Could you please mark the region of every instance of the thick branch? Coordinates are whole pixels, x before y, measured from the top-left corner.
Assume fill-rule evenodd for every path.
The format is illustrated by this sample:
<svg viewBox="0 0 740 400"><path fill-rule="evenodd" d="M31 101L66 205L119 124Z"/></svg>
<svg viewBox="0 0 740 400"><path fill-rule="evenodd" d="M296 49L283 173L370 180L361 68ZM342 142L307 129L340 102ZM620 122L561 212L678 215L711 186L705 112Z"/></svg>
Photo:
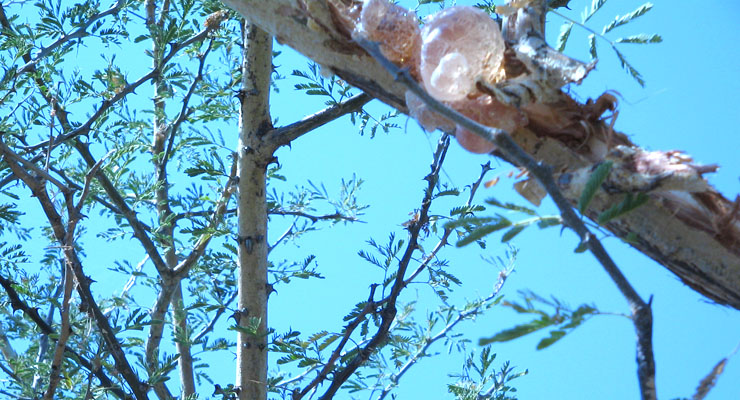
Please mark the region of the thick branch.
<svg viewBox="0 0 740 400"><path fill-rule="evenodd" d="M314 130L321 126L349 113L358 111L373 98L365 93L361 93L341 102L329 107L314 114L306 117L289 125L274 129L265 136L265 141L272 143L275 147L284 146L306 133Z"/></svg>
<svg viewBox="0 0 740 400"><path fill-rule="evenodd" d="M622 239L630 235L633 246L673 272L691 287L714 301L740 309L740 219L733 203L707 185L704 191L688 193L680 191L651 194L648 202L627 216L606 224L606 228ZM348 82L401 111L406 112L404 97L407 89L352 41L350 34L357 16L339 0L314 0L309 8L300 7L292 0L225 0L224 2L244 15L251 17L281 41L334 72ZM512 133L512 138L529 153L561 170L584 168L601 161L609 148L616 145L635 146L626 136L613 131L600 117L604 110L615 105L607 97L582 105L561 92L554 92L552 103L539 105L530 111L530 124ZM622 193L609 195L608 201L594 205L586 214L590 217L621 201ZM579 199L568 194L568 198L572 203Z"/></svg>
<svg viewBox="0 0 740 400"><path fill-rule="evenodd" d="M0 284L5 290L11 305L13 311L20 310L32 320L41 331L44 334L49 335L55 333L55 332L51 325L46 322L39 314L37 308L30 307L22 300L17 292L13 287L14 282L0 275Z"/></svg>

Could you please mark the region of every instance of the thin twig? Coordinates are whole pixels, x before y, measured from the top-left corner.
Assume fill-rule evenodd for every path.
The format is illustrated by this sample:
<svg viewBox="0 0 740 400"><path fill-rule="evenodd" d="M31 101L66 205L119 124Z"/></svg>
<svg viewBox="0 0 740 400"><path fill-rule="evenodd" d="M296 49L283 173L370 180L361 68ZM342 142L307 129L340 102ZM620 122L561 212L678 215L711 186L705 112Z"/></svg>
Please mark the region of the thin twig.
<svg viewBox="0 0 740 400"><path fill-rule="evenodd" d="M277 246L286 238L293 233L293 230L296 226L297 218L295 218L292 222L290 226L283 232L273 244L268 246L268 253L270 252Z"/></svg>
<svg viewBox="0 0 740 400"><path fill-rule="evenodd" d="M13 287L15 283L1 276L0 277L0 285L4 288L9 299L13 310L20 310L31 319L44 335L51 335L56 332L49 323L40 317L36 308L31 307L22 300L17 292ZM114 395L120 399L130 399L130 397L114 384L100 367L94 367L91 362L69 347L66 347L65 352L71 354L83 368L93 372L105 389L111 391Z"/></svg>
<svg viewBox="0 0 740 400"><path fill-rule="evenodd" d="M212 48L213 41L210 41L205 51L197 56L199 63L197 73L182 101L182 107L177 117L172 124L168 125L169 135L169 139L160 168L165 168L171 156L177 132L182 124L194 111L189 105L190 100L195 91L196 88L203 78L203 71L206 59Z"/></svg>
<svg viewBox="0 0 740 400"><path fill-rule="evenodd" d="M396 387L399 381L407 371L423 357L434 343L443 338L451 331L462 321L472 316L479 314L485 305L499 294L507 278L514 269L510 267L501 271L492 292L485 298L478 301L476 306L466 311L460 311L457 316L435 335L424 339L424 343L398 371L391 376L389 384L385 386L377 400L383 400L391 390Z"/></svg>
<svg viewBox="0 0 740 400"><path fill-rule="evenodd" d="M125 0L118 0L115 5L104 11L91 16L75 31L69 34L64 35L48 46L41 49L41 51L31 60L21 67L15 72L18 74L22 74L33 70L36 64L41 60L49 55L54 49L71 40L84 37L88 34L85 30L96 21L109 15L117 14L125 3Z"/></svg>
<svg viewBox="0 0 740 400"><path fill-rule="evenodd" d="M427 183L418 213L418 217L408 225L409 238L404 253L399 261L395 279L389 295L384 299L382 308L379 312L381 320L376 332L372 337L343 368L336 371L330 385L320 398L325 400L332 399L341 386L349 379L359 367L367 361L372 354L386 339L397 312L396 303L398 297L406 284L404 278L414 252L418 250L418 241L421 231L428 225L429 212L434 196L434 192L450 141L449 136L445 135L440 139L431 164L431 171L424 179ZM307 386L301 393L301 397L309 391ZM369 304L374 304L371 297Z"/></svg>
<svg viewBox="0 0 740 400"><path fill-rule="evenodd" d="M413 281L429 264L443 247L448 244L449 237L454 229L445 227L440 239L430 253L425 256L417 268L406 278L405 283L407 285ZM477 180L471 184L471 191L465 204L465 208L471 206L476 193L486 174L493 169L489 162L481 166L482 170Z"/></svg>
<svg viewBox="0 0 740 400"><path fill-rule="evenodd" d="M383 56L377 43L361 38L356 38L356 42L362 47L413 93L419 97L429 108L462 127L497 145L499 149L520 166L525 167L545 188L552 198L561 213L564 225L574 230L603 267L629 304L638 338L637 352L638 374L642 397L646 400L655 399L655 365L652 347L652 312L649 303L644 302L624 276L599 241L589 230L581 219L573 210L572 206L560 191L552 175L551 167L534 159L528 154L503 130L488 127L466 117L457 111L446 106L429 95L411 76L407 70L402 70Z"/></svg>
<svg viewBox="0 0 740 400"><path fill-rule="evenodd" d="M53 141L49 140L28 147L26 150L46 149L32 158L30 162L35 163L39 161L47 151L50 151L66 141L88 133L92 128L93 124L114 105L128 95L132 93L139 87L160 74L163 67L170 60L178 54L180 50L184 49L192 44L205 39L217 26L209 26L182 42L171 45L170 50L162 59L159 68L153 69L133 83L127 85L117 92L112 98L103 100L96 108L94 113L90 116L86 122L76 128L73 129L67 118L67 112L57 104L52 104L54 109L55 115L60 121L65 132L56 137ZM17 178L11 174L0 180L0 189ZM52 97L42 92L42 94L48 103L52 103ZM36 84L42 85L43 81Z"/></svg>
<svg viewBox="0 0 740 400"><path fill-rule="evenodd" d="M204 328L193 337L192 342L197 343L201 339L207 334L213 330L217 322L224 313L228 308L231 303L237 298L238 292L234 291L230 297L226 301L222 306L217 309L215 314Z"/></svg>
<svg viewBox="0 0 740 400"><path fill-rule="evenodd" d="M96 162L88 171L85 176L85 183L76 208L77 213L81 212L84 201L88 195L92 181L105 160L108 157L115 151L111 150Z"/></svg>
<svg viewBox="0 0 740 400"><path fill-rule="evenodd" d="M118 339L107 318L102 312L90 290L90 280L85 274L80 260L74 247L66 245L73 236L73 232L67 232L62 223L62 218L49 197L45 186L29 175L25 169L11 159L7 153L3 153L5 161L12 170L31 190L39 202L51 226L55 239L61 243L65 258L74 275L81 301L96 324L115 362L116 369L130 386L137 400L143 400L147 399L145 384L139 380L138 376L129 363ZM71 214L69 223L74 224L77 217ZM71 203L71 196L65 196L67 203ZM0 144L0 150L8 147ZM72 193L68 188L64 193ZM68 204L68 210L74 207Z"/></svg>

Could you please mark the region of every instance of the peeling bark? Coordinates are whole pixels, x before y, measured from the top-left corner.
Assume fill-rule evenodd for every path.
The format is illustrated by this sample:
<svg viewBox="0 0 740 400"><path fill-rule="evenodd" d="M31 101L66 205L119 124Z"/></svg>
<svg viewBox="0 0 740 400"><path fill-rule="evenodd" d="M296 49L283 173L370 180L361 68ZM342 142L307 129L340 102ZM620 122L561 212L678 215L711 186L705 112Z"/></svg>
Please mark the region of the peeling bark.
<svg viewBox="0 0 740 400"><path fill-rule="evenodd" d="M604 210L620 202L627 192L640 192L648 195L648 202L625 216L607 223L605 227L620 238L629 238L632 245L677 275L684 283L713 301L740 310L740 199L730 201L715 190L701 177L702 171L697 170L691 187L680 187L669 190L647 186L637 188L625 186L622 191L607 187L597 197L586 212L587 217L594 218ZM593 101L579 103L555 87L562 87L563 77L544 70L541 77L531 71L542 66L533 60L542 56L542 48L530 41L510 42L523 25L538 23L518 20L515 16L506 18L508 47L504 59L507 78L493 86L499 88L526 82L526 76L512 76L514 72L534 78L541 79L552 89L519 104L529 120L527 125L510 133L518 144L539 160L553 166L560 176L563 191L574 204L581 194L570 174L587 170L605 159L614 148L641 150L624 135L612 130L610 121L602 117L602 113L616 108L614 96L608 93ZM403 112L407 112L404 87L350 38L361 7L361 2L349 0L275 0L268 2L253 0L224 0L226 4L252 20L282 43L288 45L374 97ZM584 77L590 65L571 64L566 80L578 81ZM669 162L655 178L675 180L679 173L670 170ZM627 162L620 171L639 180L651 178L630 169Z"/></svg>

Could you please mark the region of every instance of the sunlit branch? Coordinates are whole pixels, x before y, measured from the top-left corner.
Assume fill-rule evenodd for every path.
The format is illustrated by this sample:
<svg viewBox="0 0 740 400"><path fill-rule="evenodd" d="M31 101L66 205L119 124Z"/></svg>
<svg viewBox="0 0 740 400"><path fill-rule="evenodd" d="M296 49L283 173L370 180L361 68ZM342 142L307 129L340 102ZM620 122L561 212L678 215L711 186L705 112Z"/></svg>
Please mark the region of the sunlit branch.
<svg viewBox="0 0 740 400"><path fill-rule="evenodd" d="M285 126L271 130L265 137L265 141L274 145L275 148L286 145L306 133L311 131L344 115L361 110L363 106L373 99L371 96L365 93L360 93L344 101L331 106L314 114L307 116L301 120Z"/></svg>
<svg viewBox="0 0 740 400"><path fill-rule="evenodd" d="M297 375L281 381L274 385L277 388L283 388L295 382L299 382L303 380L306 376L314 371L318 368L318 365L312 365L304 370L301 374Z"/></svg>
<svg viewBox="0 0 740 400"><path fill-rule="evenodd" d="M269 246L268 251L269 252L270 252L277 246L286 238L292 234L293 234L293 230L296 226L297 218L292 221L292 222L290 226L279 236L273 244Z"/></svg>
<svg viewBox="0 0 740 400"><path fill-rule="evenodd" d="M173 278L161 281L161 288L157 296L154 307L150 313L151 324L145 347L145 359L150 375L160 367L158 358L159 348L163 335L165 325L164 320L175 289L175 283L172 282ZM162 384L154 387L156 395L161 398L171 398L172 396L166 385Z"/></svg>
<svg viewBox="0 0 740 400"><path fill-rule="evenodd" d="M8 338L4 332L0 332L0 352L7 361L13 360L17 357L17 353L10 342Z"/></svg>
<svg viewBox="0 0 740 400"><path fill-rule="evenodd" d="M189 255L173 269L173 273L181 278L187 275L192 266L198 261L205 251L210 241L213 237L215 229L223 222L223 218L226 212L228 204L235 190L235 186L237 179L237 160L234 159L228 180L225 185L211 218L210 222L205 232L201 235Z"/></svg>
<svg viewBox="0 0 740 400"><path fill-rule="evenodd" d="M142 270L145 263L149 260L149 256L145 254L145 256L136 266L134 271L131 275L126 283L123 287L120 296L125 297L130 289L135 285L138 275Z"/></svg>

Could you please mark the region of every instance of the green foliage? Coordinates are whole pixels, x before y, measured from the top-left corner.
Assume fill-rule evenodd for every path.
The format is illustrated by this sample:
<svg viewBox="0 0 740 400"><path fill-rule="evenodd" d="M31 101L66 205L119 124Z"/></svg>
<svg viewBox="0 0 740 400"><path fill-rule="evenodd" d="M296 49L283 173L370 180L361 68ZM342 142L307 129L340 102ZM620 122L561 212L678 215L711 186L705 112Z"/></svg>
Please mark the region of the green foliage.
<svg viewBox="0 0 740 400"><path fill-rule="evenodd" d="M462 216L455 220L446 223L445 228L450 229L455 229L460 237L455 246L462 247L474 242L483 246L481 240L490 234L501 230L508 229L502 236L501 242L505 243L510 241L526 228L532 225L536 225L541 229L562 224L561 218L557 215L545 216L539 216L534 209L510 203L502 203L494 198L489 198L486 203L514 214L523 214L529 218L514 221L500 214L490 217ZM485 207L479 206L479 208L461 209L453 209L450 216L459 215L465 215L475 211L484 211Z"/></svg>
<svg viewBox="0 0 740 400"><path fill-rule="evenodd" d="M498 372L492 367L497 354L491 353L491 346L486 346L481 351L478 362L474 358L474 354L471 354L465 361L462 374L456 376L459 381L448 385L448 391L455 396L456 399L463 400L493 399L498 400L515 400L516 389L511 386L509 382L515 379L526 375L528 371L515 372L508 361L503 364Z"/></svg>
<svg viewBox="0 0 740 400"><path fill-rule="evenodd" d="M579 198L578 204L578 208L581 213L585 212L593 198L610 172L613 164L610 160L605 162L601 163L594 169L585 186L584 189Z"/></svg>
<svg viewBox="0 0 740 400"><path fill-rule="evenodd" d="M530 292L524 292L520 294L524 299L524 304L505 301L501 304L508 307L520 314L536 316L533 320L501 331L488 338L484 338L479 341L479 345L487 345L491 343L511 341L520 337L549 328L549 336L542 338L536 346L537 350L541 350L553 344L575 329L592 316L601 313L593 306L584 304L574 310L559 300L553 297L551 300L545 299ZM549 313L545 308L552 308Z"/></svg>
<svg viewBox="0 0 740 400"><path fill-rule="evenodd" d="M653 8L652 3L645 3L626 15L621 16L617 16L610 22L605 25L600 33L588 27L586 23L606 4L607 0L593 0L590 6L585 8L581 15L580 22L561 14L557 11L551 10L554 13L566 19L560 30L555 47L559 51L564 51L574 25L579 25L591 34L587 35L588 44L588 48L591 59L594 60L598 58L596 38L599 38L608 43L617 57L621 65L641 86L645 86L645 81L641 75L627 60L624 54L617 48L617 44L629 43L632 44L645 44L658 43L662 42L662 37L657 34L636 34L615 39L610 39L605 35L617 28L628 24L645 14Z"/></svg>
<svg viewBox="0 0 740 400"><path fill-rule="evenodd" d="M636 194L626 193L622 201L599 214L596 221L600 224L603 224L611 220L624 215L644 204L649 200L649 196L646 194L641 192Z"/></svg>
<svg viewBox="0 0 740 400"><path fill-rule="evenodd" d="M292 75L303 79L307 81L306 83L298 83L293 86L296 90L301 91L311 96L320 96L329 98L323 102L328 106L333 106L338 104L342 101L353 96L352 88L344 81L335 76L331 71L321 71L317 64L310 62L308 65L308 71L293 70ZM396 110L375 117L363 109L358 112L350 113L351 122L359 127L359 134L364 134L369 127L371 137L374 137L379 128L386 134L395 128L400 128L399 125L393 122L399 114ZM331 75L328 77L323 75Z"/></svg>

